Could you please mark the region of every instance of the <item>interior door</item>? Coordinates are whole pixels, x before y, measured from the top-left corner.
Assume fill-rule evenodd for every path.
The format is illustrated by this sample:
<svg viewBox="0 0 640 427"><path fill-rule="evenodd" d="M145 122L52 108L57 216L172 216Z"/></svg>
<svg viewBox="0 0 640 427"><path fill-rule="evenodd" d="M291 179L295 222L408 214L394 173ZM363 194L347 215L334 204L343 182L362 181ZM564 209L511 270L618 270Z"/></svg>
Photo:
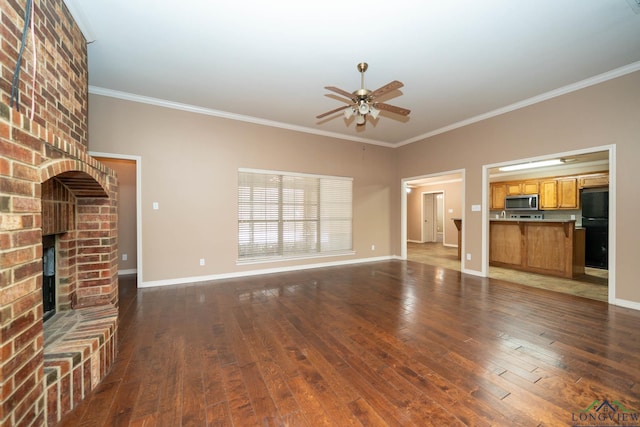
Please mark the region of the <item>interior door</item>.
<svg viewBox="0 0 640 427"><path fill-rule="evenodd" d="M436 242L436 234L435 225L436 221L435 214L435 202L433 193L424 193L423 196L423 225L422 229L423 233L422 240L424 242Z"/></svg>

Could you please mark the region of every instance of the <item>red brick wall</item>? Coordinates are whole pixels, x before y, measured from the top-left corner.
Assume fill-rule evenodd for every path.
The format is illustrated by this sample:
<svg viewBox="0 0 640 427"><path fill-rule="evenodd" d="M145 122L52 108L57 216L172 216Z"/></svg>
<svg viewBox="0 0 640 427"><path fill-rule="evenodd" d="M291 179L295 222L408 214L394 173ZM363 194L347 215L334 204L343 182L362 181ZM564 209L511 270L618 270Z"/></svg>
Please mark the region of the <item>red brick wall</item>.
<svg viewBox="0 0 640 427"><path fill-rule="evenodd" d="M87 111L88 93L86 44L79 30L71 18L62 0L35 0L35 35L38 57L34 117L31 121L31 83L33 67L30 34L21 65L20 84L20 109L10 107L11 82L20 44L26 0L0 0L0 57L2 64L0 75L0 395L0 426L46 426L46 419L59 419L57 402L49 402L45 391L42 310L42 220L41 193L42 183L54 177L66 185L75 201L75 220L70 230L58 236L59 247L57 276L59 280L59 305L61 309L107 304L117 305L117 181L114 173L87 155Z"/></svg>
<svg viewBox="0 0 640 427"><path fill-rule="evenodd" d="M71 143L86 148L88 139L88 75L86 42L62 0L34 0L34 21L37 58L36 73L35 96L32 96L32 79L34 70L32 40L30 30L22 58L22 69L20 75L20 112L30 115L32 101L35 97L34 121L56 137ZM2 72L0 76L0 99L3 104L10 105L12 78L21 43L26 0L0 0L0 25Z"/></svg>

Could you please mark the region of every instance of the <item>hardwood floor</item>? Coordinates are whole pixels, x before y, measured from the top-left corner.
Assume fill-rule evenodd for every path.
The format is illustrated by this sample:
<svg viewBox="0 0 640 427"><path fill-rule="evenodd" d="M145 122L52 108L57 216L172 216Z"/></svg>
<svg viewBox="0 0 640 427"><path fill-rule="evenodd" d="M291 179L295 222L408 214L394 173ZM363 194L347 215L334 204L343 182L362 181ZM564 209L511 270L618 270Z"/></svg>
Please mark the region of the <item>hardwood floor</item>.
<svg viewBox="0 0 640 427"><path fill-rule="evenodd" d="M119 354L110 374L78 408L62 420L61 426L345 426L349 425L436 426L529 426L578 425L583 417L600 409L599 405L584 412L594 401L618 402L607 413L631 415L640 413L640 312L574 296L560 294L501 281L464 275L457 271L409 261L388 261L260 276L198 284L142 289L135 288L135 277L120 277Z"/></svg>

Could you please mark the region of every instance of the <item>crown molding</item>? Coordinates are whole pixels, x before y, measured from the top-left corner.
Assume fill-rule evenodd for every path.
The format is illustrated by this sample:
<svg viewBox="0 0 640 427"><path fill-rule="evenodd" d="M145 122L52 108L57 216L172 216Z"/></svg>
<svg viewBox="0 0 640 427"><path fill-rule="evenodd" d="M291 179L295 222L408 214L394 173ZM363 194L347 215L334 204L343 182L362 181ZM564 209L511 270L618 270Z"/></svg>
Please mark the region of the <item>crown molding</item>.
<svg viewBox="0 0 640 427"><path fill-rule="evenodd" d="M411 138L394 145L394 147L399 147L423 140L450 131L497 116L554 98L563 95L591 86L608 81L640 70L640 61L627 65L595 76L539 95L504 107L499 108L483 114L460 121L424 134Z"/></svg>
<svg viewBox="0 0 640 427"><path fill-rule="evenodd" d="M377 140L352 136L274 121L186 104L93 86L89 86L89 93L109 97L189 112L283 129L333 138L393 148L397 148L475 123L510 112L613 79L635 72L640 70L640 61L610 71L542 94L474 117L469 118L395 144Z"/></svg>
<svg viewBox="0 0 640 427"><path fill-rule="evenodd" d="M311 128L300 126L243 115L186 104L170 101L119 91L93 86L89 86L89 93L109 97L178 110L199 114L213 116L232 120L246 122L266 126L328 137L388 147L393 147L395 145L376 140L358 137L354 137L338 133L323 131Z"/></svg>

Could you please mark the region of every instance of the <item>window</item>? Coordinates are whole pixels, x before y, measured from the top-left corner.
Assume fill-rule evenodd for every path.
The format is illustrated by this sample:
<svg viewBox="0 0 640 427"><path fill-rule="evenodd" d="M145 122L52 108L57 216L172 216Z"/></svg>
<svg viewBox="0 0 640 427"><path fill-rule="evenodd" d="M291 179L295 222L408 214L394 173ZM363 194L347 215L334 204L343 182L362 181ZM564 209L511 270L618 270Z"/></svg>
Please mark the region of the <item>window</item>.
<svg viewBox="0 0 640 427"><path fill-rule="evenodd" d="M238 260L252 260L347 253L352 252L352 179L348 178L247 170L241 169L238 173Z"/></svg>

